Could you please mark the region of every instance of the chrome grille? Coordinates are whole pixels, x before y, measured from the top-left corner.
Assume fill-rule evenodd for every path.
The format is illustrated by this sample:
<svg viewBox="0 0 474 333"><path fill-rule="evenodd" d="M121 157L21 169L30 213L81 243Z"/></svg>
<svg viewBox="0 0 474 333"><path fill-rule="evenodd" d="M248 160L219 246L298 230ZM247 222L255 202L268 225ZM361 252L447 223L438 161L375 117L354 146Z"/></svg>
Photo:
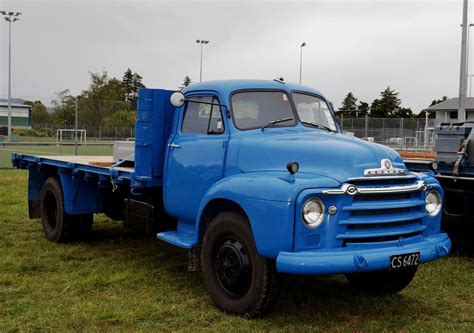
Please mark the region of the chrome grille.
<svg viewBox="0 0 474 333"><path fill-rule="evenodd" d="M404 184L397 180L396 184L379 183L375 180L371 182L367 181L357 185L358 191L352 195L344 194L351 199L342 201L345 203L342 208L343 213L338 223L341 227L336 239L342 241L344 247L353 243L368 243L392 241L402 238L412 237L420 234L427 228L421 221L425 216L424 185L416 180L407 179ZM399 190L406 187L407 191Z"/></svg>

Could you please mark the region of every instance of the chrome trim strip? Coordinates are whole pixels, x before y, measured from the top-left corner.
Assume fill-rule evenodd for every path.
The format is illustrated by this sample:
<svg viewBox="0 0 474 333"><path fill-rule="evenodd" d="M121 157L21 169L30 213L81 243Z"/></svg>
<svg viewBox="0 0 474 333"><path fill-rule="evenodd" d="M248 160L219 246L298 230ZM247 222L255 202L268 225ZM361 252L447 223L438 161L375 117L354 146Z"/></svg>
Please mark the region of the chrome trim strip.
<svg viewBox="0 0 474 333"><path fill-rule="evenodd" d="M365 177L361 177L349 178L348 181L354 181L373 180L380 180L380 179L384 180L388 180L392 179L397 180L410 180L417 179L417 177L413 175L406 175L402 176L379 176Z"/></svg>
<svg viewBox="0 0 474 333"><path fill-rule="evenodd" d="M395 168L391 168L389 169L368 169L364 170L364 175L367 176L387 175L397 175L395 176L405 175L409 172L408 171L404 169Z"/></svg>
<svg viewBox="0 0 474 333"><path fill-rule="evenodd" d="M418 191L426 189L426 185L424 181L418 180L415 184L411 185L402 186L380 187L356 187L352 184L344 184L338 189L331 189L322 191L323 194L333 195L350 194L348 195L363 194L396 193L400 193Z"/></svg>
<svg viewBox="0 0 474 333"><path fill-rule="evenodd" d="M458 180L463 180L474 181L474 178L472 177L459 177L444 175L438 174L434 176L437 178L444 178Z"/></svg>

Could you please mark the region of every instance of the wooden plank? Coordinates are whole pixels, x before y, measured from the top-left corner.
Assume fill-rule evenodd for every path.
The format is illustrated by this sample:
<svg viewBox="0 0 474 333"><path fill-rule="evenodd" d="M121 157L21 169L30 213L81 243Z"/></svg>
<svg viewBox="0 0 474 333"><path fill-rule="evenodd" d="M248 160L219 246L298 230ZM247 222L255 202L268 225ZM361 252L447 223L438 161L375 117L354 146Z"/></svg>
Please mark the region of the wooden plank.
<svg viewBox="0 0 474 333"><path fill-rule="evenodd" d="M40 156L38 157L64 162L68 162L85 165L90 165L104 167L110 167L114 162L112 156L84 156L78 155L80 156L66 155L54 155L48 156Z"/></svg>
<svg viewBox="0 0 474 333"><path fill-rule="evenodd" d="M429 159L434 160L436 156L436 153L434 152L422 152L402 151L398 151L402 158L406 158L408 159L412 158Z"/></svg>
<svg viewBox="0 0 474 333"><path fill-rule="evenodd" d="M97 161L89 161L89 163L87 164L94 166L107 167L111 167L113 164L113 162Z"/></svg>

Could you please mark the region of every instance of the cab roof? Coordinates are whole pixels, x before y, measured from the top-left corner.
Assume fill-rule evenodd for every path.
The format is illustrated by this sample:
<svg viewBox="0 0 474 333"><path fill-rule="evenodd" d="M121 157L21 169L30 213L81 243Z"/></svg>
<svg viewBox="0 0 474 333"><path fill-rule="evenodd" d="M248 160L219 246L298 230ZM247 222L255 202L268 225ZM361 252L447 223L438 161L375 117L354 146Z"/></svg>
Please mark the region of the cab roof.
<svg viewBox="0 0 474 333"><path fill-rule="evenodd" d="M206 81L198 83L194 83L182 90L184 94L196 91L215 91L225 96L228 96L232 93L239 90L256 89L272 89L285 91L289 93L293 91L300 91L312 93L324 97L324 96L320 91L310 87L298 84L273 80L216 80L214 81Z"/></svg>

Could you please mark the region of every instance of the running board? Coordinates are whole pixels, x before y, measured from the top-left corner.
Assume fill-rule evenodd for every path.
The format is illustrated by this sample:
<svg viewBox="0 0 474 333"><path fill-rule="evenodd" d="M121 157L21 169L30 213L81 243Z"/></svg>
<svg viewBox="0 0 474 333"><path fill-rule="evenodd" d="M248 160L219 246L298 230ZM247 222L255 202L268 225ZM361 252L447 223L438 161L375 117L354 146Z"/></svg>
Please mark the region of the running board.
<svg viewBox="0 0 474 333"><path fill-rule="evenodd" d="M194 234L183 232L179 232L176 230L172 230L174 231L170 231L162 232L157 234L157 238L161 240L182 248L189 249L193 248L195 244L194 235Z"/></svg>

